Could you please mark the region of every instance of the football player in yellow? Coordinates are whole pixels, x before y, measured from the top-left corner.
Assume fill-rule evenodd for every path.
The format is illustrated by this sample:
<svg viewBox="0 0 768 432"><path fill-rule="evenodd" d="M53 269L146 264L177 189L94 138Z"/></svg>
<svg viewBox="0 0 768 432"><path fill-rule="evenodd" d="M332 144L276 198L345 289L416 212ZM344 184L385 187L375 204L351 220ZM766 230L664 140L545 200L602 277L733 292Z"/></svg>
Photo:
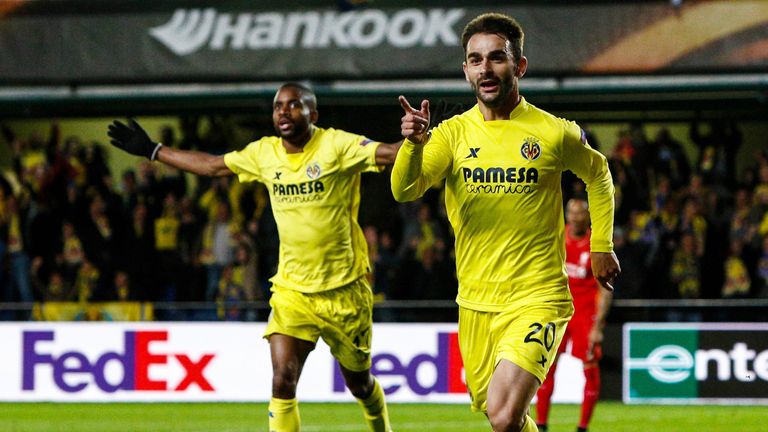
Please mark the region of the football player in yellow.
<svg viewBox="0 0 768 432"><path fill-rule="evenodd" d="M398 201L416 200L431 186L444 178L446 183L446 209L456 237L459 317L459 341L473 410L486 413L494 431L537 431L535 423L528 415L530 402L552 363L573 309L565 269L563 206L560 180L562 171L571 170L585 181L593 214L591 251L594 274L608 290L621 269L612 248L613 206L613 186L606 159L587 144L583 131L574 123L556 117L530 104L519 93L518 80L526 73L527 59L523 55L523 30L515 20L502 14L484 14L467 23L461 39L465 51L464 72L478 103L470 110L446 120L429 132L429 103L426 99L415 110L402 95L399 100L406 114L401 119L401 133L406 139L398 153L392 175L392 192Z"/></svg>
<svg viewBox="0 0 768 432"><path fill-rule="evenodd" d="M296 387L305 361L320 336L329 345L332 353L339 362L347 386L360 403L371 431L391 431L383 390L371 373L372 292L366 278L369 268L366 242L358 222L360 172L377 171L380 166L393 163L400 144L382 144L352 133L315 126L318 116L316 97L312 90L302 84L286 83L277 91L273 105L273 124L279 136L262 137L241 150L218 156L200 152L179 150L152 142L136 122L130 121L128 125L116 121L108 128L112 144L130 153L147 157L195 174L211 176L237 175L242 182L259 181L268 187L280 239L278 272L272 279L271 313L265 335L269 339L273 369L272 396L269 406L269 430L277 432L300 431L300 419L296 396Z"/></svg>

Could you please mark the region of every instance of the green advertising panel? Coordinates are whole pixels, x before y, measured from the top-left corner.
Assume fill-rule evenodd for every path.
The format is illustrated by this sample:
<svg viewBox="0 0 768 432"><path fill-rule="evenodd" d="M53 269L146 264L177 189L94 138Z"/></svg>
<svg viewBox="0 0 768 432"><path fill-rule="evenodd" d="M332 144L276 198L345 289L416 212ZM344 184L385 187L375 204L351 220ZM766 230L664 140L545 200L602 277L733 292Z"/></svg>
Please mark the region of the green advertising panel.
<svg viewBox="0 0 768 432"><path fill-rule="evenodd" d="M768 404L768 324L743 323L639 324L628 323L624 325L623 368L623 398L625 403L658 403L679 404L706 403L729 404Z"/></svg>

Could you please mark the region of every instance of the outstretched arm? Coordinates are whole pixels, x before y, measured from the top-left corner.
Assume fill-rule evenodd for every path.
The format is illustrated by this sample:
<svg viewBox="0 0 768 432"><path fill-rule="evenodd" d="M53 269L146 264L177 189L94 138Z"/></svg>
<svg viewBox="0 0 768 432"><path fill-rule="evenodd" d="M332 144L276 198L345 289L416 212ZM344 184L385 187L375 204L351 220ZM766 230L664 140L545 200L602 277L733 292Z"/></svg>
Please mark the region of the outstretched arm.
<svg viewBox="0 0 768 432"><path fill-rule="evenodd" d="M156 159L162 162L179 169L196 174L213 177L224 176L233 174L233 172L224 164L224 156L189 150L181 150L164 146L158 150Z"/></svg>
<svg viewBox="0 0 768 432"><path fill-rule="evenodd" d="M403 143L403 140L395 143L383 143L379 144L376 150L375 156L377 165L393 165L399 150Z"/></svg>
<svg viewBox="0 0 768 432"><path fill-rule="evenodd" d="M127 125L116 120L109 126L108 135L111 139L111 144L131 154L146 157L151 160L157 160L176 168L199 175L212 176L220 176L231 175L232 171L224 164L224 157L197 151L175 149L152 141L142 127L131 118Z"/></svg>

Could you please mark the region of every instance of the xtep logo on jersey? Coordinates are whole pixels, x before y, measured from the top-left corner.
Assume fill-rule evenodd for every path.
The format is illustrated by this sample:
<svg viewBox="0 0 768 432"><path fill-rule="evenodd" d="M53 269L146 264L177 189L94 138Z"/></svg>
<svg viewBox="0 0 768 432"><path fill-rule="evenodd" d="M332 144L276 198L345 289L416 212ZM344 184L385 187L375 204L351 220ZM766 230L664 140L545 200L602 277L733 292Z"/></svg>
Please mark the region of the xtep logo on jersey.
<svg viewBox="0 0 768 432"><path fill-rule="evenodd" d="M397 48L430 47L439 43L446 46L455 46L459 44L458 34L454 27L466 13L463 9L434 9L422 10L411 8L390 13L377 9L369 9L340 12L331 10L327 11L240 13L236 15L218 12L215 8L202 9L177 9L166 24L149 29L149 33L178 56L189 55L207 46L211 50L273 49L284 48L326 48L333 47L342 49L371 48L385 43Z"/></svg>
<svg viewBox="0 0 768 432"><path fill-rule="evenodd" d="M470 148L469 151L470 151L469 155L466 156L465 159L474 158L478 158L478 153L480 149L481 148Z"/></svg>
<svg viewBox="0 0 768 432"><path fill-rule="evenodd" d="M204 354L197 360L192 360L188 355L180 353L166 354L151 351L150 342L160 343L168 340L168 331L125 331L123 352L106 352L94 358L89 358L79 350L64 351L51 349L50 344L56 343L54 331L24 331L22 336L23 352L23 368L22 391L34 391L36 386L36 370L45 365L52 367L52 379L56 386L64 392L73 393L79 392L94 384L102 391L109 393L120 391L184 391L194 384L207 393L215 390L204 375L205 369L214 358L215 354ZM165 380L149 378L149 368L153 365L169 365L169 359L174 359L175 367L181 367L184 371L183 379L171 384ZM116 363L122 371L122 375L118 380L108 376L107 369L115 372Z"/></svg>
<svg viewBox="0 0 768 432"><path fill-rule="evenodd" d="M380 353L372 356L371 372L379 378L385 394L394 394L404 387L419 395L425 395L433 393L466 393L467 389L463 376L463 364L458 344L458 333L438 333L437 355L426 353L420 353L409 359L403 358L391 353ZM333 392L338 393L345 391L344 378L337 363L334 369ZM426 375L435 377L433 382L423 382L418 371L422 368L433 368L436 373Z"/></svg>
<svg viewBox="0 0 768 432"><path fill-rule="evenodd" d="M280 178L282 174L282 172L278 171L276 171L273 180L280 180Z"/></svg>

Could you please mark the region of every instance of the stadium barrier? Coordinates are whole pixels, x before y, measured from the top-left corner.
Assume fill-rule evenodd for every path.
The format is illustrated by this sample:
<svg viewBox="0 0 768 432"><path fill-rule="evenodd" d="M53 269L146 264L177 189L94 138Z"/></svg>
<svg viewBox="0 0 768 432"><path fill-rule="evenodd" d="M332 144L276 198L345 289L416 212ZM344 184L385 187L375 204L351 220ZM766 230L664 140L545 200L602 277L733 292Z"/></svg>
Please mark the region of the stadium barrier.
<svg viewBox="0 0 768 432"><path fill-rule="evenodd" d="M26 323L0 323L0 339L4 344L4 356L0 357L0 401L108 402L171 401L213 401L264 402L270 399L271 373L269 346L262 337L266 323L181 323L159 322L92 323L41 322ZM455 324L402 324L380 323L375 325L372 353L372 368L391 402L469 403L469 399L464 381ZM320 343L307 361L298 389L303 401L354 401L345 388L341 372L325 344ZM563 358L556 377L559 383L554 398L554 402L578 402L583 381L578 360Z"/></svg>

